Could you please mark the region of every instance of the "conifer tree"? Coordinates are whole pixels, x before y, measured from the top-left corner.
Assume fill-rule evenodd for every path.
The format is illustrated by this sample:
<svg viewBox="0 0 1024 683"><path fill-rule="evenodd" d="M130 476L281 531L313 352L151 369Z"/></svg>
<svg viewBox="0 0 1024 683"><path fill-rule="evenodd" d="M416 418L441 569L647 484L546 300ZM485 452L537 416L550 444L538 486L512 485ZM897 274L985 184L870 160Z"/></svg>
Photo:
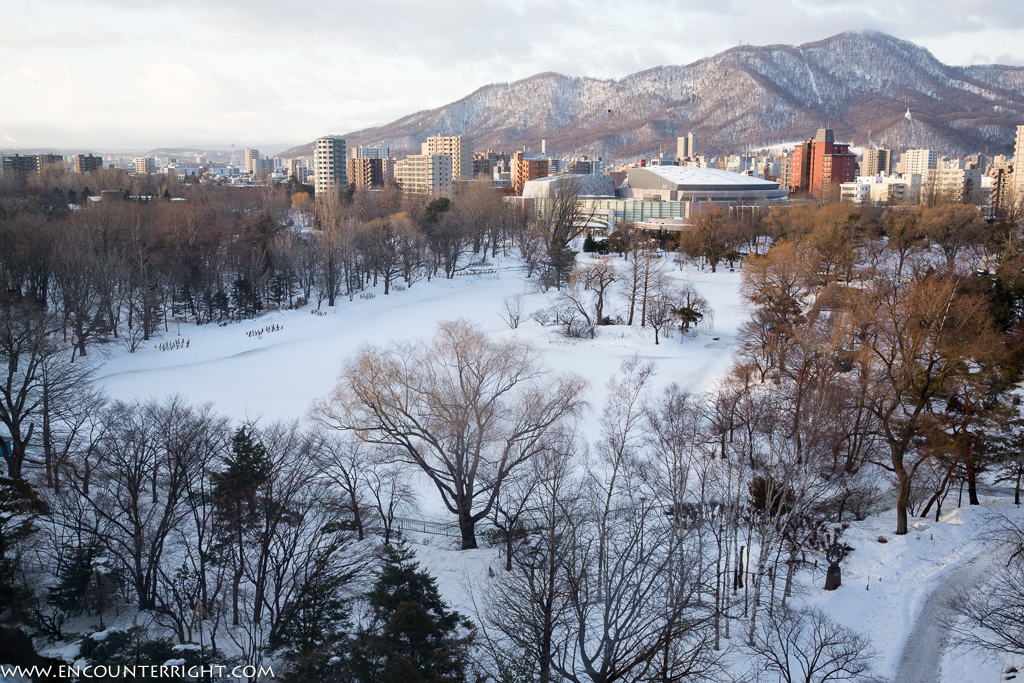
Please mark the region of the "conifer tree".
<svg viewBox="0 0 1024 683"><path fill-rule="evenodd" d="M441 599L435 579L419 567L413 552L403 544L385 547L384 565L369 595L370 623L358 633L354 656L355 679L363 683L459 683L467 680L468 650L474 635L474 627L466 617L453 610Z"/></svg>

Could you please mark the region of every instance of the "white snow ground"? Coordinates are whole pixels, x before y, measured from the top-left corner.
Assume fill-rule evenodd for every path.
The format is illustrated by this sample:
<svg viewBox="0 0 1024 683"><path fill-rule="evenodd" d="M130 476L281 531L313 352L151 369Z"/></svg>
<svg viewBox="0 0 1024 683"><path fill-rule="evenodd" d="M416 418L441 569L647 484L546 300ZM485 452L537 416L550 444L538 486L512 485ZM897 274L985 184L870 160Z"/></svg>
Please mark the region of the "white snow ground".
<svg viewBox="0 0 1024 683"><path fill-rule="evenodd" d="M617 326L600 328L596 340L570 340L530 319L528 314L550 305L557 292L538 293L516 260L508 259L447 280L420 281L404 291L384 296L379 286L373 299L340 300L334 308L320 307L328 315L312 315L310 309L269 312L257 319L221 326L214 325L170 324L170 331L132 354L112 344L106 348L109 356L96 373L111 398L127 400L181 394L198 403L212 402L217 411L238 420L258 418L265 421L306 416L313 402L326 397L334 385L342 363L362 343L386 344L390 339L431 337L439 321L466 317L492 335L516 334L535 343L548 368L581 374L591 383L588 399L592 410L582 429L586 437L596 436L596 421L605 400L605 385L623 360L635 354L657 362L655 392L675 381L687 389L697 389L718 380L729 368L737 329L750 312L739 296L740 272L720 267L717 273L690 267L679 270L666 257L666 269L675 279L691 281L714 309L714 325L703 333L681 340L678 333L655 346L651 328ZM425 477L419 477L421 516L444 519L447 514ZM524 319L517 331L510 330L500 316L504 298L523 294ZM188 348L160 351L156 345L180 337L189 341ZM281 324L281 330L250 337L247 332Z"/></svg>
<svg viewBox="0 0 1024 683"><path fill-rule="evenodd" d="M580 373L590 381L591 410L584 433L592 438L605 396L605 385L623 360L635 354L657 362L655 392L674 381L691 390L709 385L729 371L737 328L751 312L739 296L740 273L721 267L717 273L667 265L674 278L691 281L714 309L714 325L705 332L682 340L676 335L655 346L652 331L618 326L599 329L597 340L569 340L527 318L515 333L498 317L505 297L523 294L526 314L547 306L554 293L537 293L515 260L505 259L453 280L418 281L412 288L384 297L379 288L374 299L342 300L324 316L312 315L309 309L271 312L257 319L228 325L180 325L180 336L189 340L189 348L159 352L155 344L178 337L178 325L135 354L109 346L97 377L113 399L160 397L179 393L196 402L212 402L217 411L235 418L290 419L305 416L312 402L325 396L333 386L342 360L364 342L383 343L396 338L419 338L431 335L438 321L461 317L477 323L490 335L517 334L534 342L550 369ZM892 511L851 525L844 538L855 549L843 563L843 586L833 594L823 591L825 562L816 575L801 574L799 602L818 605L842 623L870 636L876 653L875 674L893 680L905 643L930 595L966 563L989 552L977 540L993 507L1011 511L1008 501L987 499L981 508L955 510L937 523L915 520L910 534L899 538L891 533L895 523ZM456 539L415 535L417 556L436 577L446 599L465 614L474 614L473 597L479 600L489 579L488 568L502 572L497 549L457 552ZM998 680L1003 658L933 644L929 645L940 659L941 681L969 683ZM447 518L425 480L420 481L422 517ZM245 333L275 324L284 328L252 338Z"/></svg>

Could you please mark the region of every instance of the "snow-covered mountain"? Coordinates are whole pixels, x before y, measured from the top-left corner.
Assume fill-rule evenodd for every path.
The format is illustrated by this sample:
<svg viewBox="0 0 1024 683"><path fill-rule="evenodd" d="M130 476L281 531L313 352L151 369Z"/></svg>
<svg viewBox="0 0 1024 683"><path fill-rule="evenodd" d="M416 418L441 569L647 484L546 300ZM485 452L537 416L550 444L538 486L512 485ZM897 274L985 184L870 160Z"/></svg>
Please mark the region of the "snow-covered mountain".
<svg viewBox="0 0 1024 683"><path fill-rule="evenodd" d="M826 124L834 129L838 140L897 148L928 147L951 153L1011 150L1016 126L1024 123L1024 67L989 65L962 67L944 65L923 47L879 32L846 32L821 41L800 45L740 46L685 66L660 66L613 81L543 73L512 83L489 85L454 103L410 115L386 125L346 134L349 145L384 143L397 152L417 150L420 142L435 134L467 134L475 137L475 149L538 149L542 138L559 157L586 153L620 160L663 151L674 153L677 136L695 130L700 152L741 151L804 139ZM311 144L281 152L284 157L311 152ZM909 121L903 116L908 107L914 116Z"/></svg>

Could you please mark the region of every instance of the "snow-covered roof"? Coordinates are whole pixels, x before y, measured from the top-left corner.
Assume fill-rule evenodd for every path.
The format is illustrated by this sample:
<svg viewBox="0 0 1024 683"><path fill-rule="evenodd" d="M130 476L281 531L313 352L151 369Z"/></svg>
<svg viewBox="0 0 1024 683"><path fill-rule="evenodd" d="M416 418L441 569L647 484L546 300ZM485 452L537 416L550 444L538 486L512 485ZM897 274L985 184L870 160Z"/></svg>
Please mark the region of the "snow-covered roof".
<svg viewBox="0 0 1024 683"><path fill-rule="evenodd" d="M742 174L727 171L687 166L651 166L642 168L632 168L627 171L629 186L636 189L681 190L769 190L778 189L778 183Z"/></svg>
<svg viewBox="0 0 1024 683"><path fill-rule="evenodd" d="M578 196L615 196L615 189L613 181L609 176L599 173L591 174L566 174L527 181L524 185L523 197L544 198L554 197L557 183L579 182Z"/></svg>

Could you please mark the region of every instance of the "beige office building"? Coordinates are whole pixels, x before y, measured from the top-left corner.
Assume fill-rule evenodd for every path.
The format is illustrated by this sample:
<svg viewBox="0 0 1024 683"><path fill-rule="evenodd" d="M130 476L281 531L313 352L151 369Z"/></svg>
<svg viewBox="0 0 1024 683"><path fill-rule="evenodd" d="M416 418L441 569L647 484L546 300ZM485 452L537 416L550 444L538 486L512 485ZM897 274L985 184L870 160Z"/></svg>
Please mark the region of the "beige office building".
<svg viewBox="0 0 1024 683"><path fill-rule="evenodd" d="M426 142L421 145L421 153L425 155L449 155L452 160L452 180L473 180L473 139L468 136L459 136L439 136L428 138Z"/></svg>
<svg viewBox="0 0 1024 683"><path fill-rule="evenodd" d="M448 190L452 181L452 157L447 154L423 154L413 155L396 162L394 173L395 181L401 185L403 191L411 193L432 195Z"/></svg>

